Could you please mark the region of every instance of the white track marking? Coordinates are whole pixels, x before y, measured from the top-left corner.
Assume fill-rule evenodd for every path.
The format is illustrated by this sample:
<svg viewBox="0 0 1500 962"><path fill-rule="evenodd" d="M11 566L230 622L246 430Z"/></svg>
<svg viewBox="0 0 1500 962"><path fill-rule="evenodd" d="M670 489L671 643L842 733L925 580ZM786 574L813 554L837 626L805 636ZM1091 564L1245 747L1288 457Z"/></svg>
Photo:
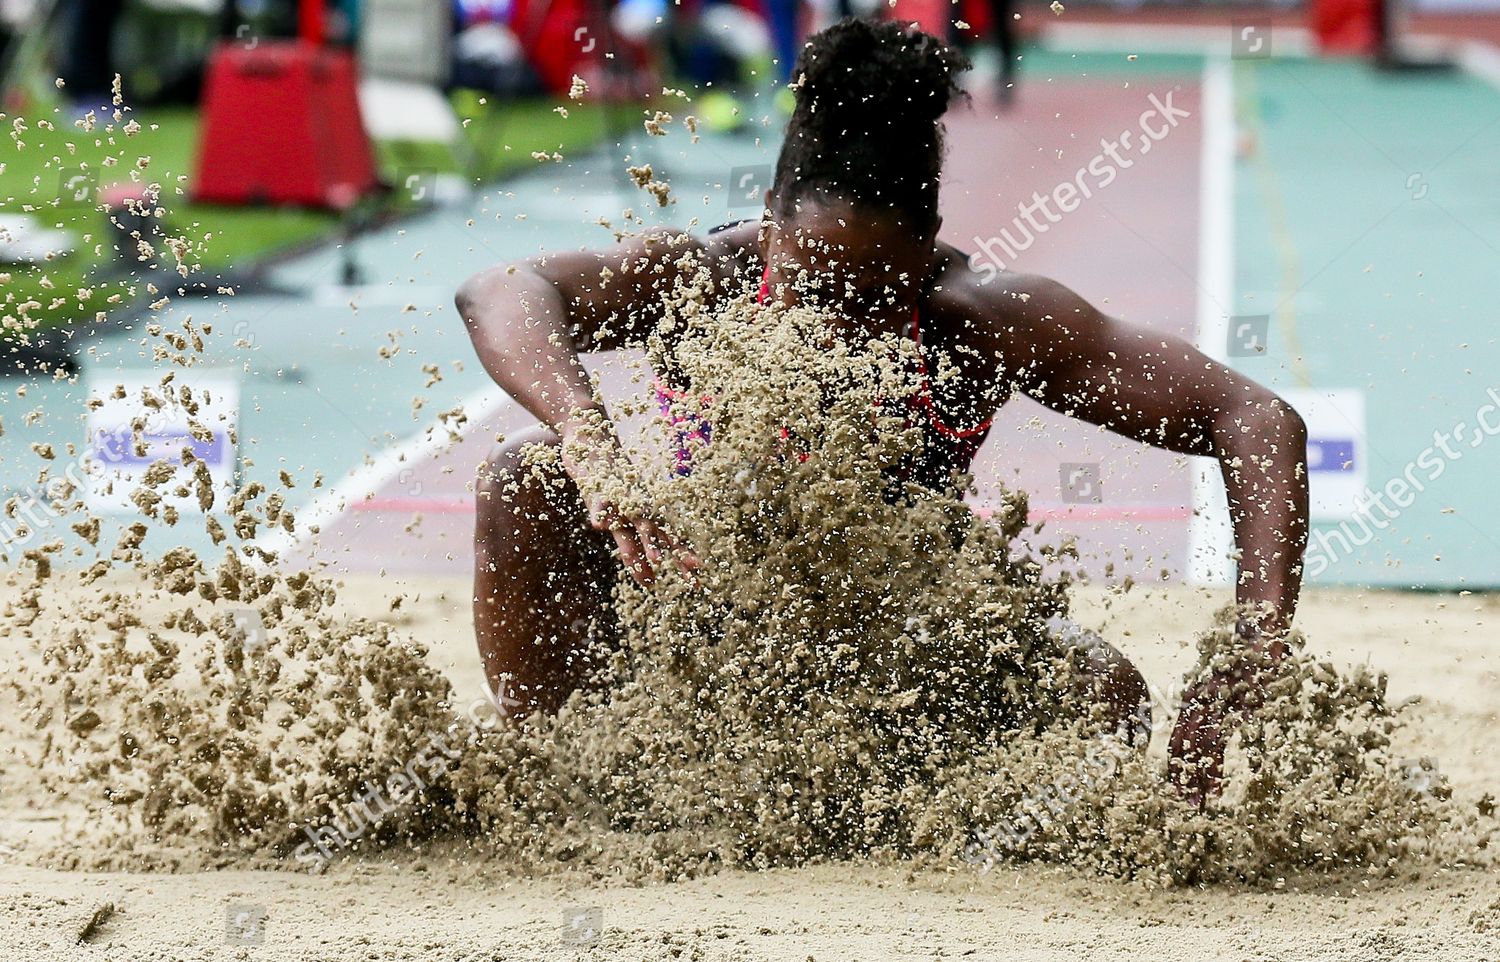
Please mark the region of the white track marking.
<svg viewBox="0 0 1500 962"><path fill-rule="evenodd" d="M255 539L251 545L280 556L305 544L312 536L311 528L322 529L339 518L356 504L371 498L384 486L423 459L432 457L458 443L450 436L457 433L460 439L472 429L515 402L497 386L492 384L463 398L459 403L468 420L452 430L436 419L423 429L381 452L370 461L357 468L326 494L296 511L295 534L277 527Z"/></svg>
<svg viewBox="0 0 1500 962"><path fill-rule="evenodd" d="M1206 54L1202 83L1203 144L1200 161L1199 285L1197 315L1197 346L1210 357L1222 361L1226 346L1228 313L1233 297L1233 199L1234 129L1231 63L1222 57L1229 45L1223 26L1192 26L1061 24L1047 27L1045 37L1058 45L1081 50ZM452 445L448 431L437 422L386 451L297 513L297 535L277 529L254 540L254 545L277 553L298 548L310 537L310 527L326 527L358 503L369 499L412 462ZM1200 457L1193 464L1193 514L1189 523L1188 582L1195 585L1229 585L1233 580L1232 531L1225 492L1217 464ZM1500 50L1485 41L1465 41L1457 46L1457 61L1466 71L1500 89ZM462 405L469 418L459 434L502 409L511 399L493 385L464 398ZM1275 56L1305 57L1313 53L1312 37L1305 28L1278 27L1275 31Z"/></svg>
<svg viewBox="0 0 1500 962"><path fill-rule="evenodd" d="M1233 81L1229 60L1213 56L1205 62L1200 109L1203 120L1203 141L1200 158L1198 295L1197 304L1197 347L1212 359L1221 361L1225 358L1229 316L1233 300L1233 171L1235 152ZM1187 578L1190 584L1220 586L1232 583L1234 566L1230 557L1233 541L1226 494L1217 462L1207 458L1194 458L1192 482L1193 512L1189 525Z"/></svg>
<svg viewBox="0 0 1500 962"><path fill-rule="evenodd" d="M1500 49L1486 41L1469 40L1461 43L1457 49L1457 62L1468 73L1488 83L1495 88L1500 89Z"/></svg>
<svg viewBox="0 0 1500 962"><path fill-rule="evenodd" d="M1231 63L1224 59L1230 45L1225 25L1183 26L1073 23L1048 25L1043 36L1050 46L1085 51L1159 53L1195 53L1207 56L1202 83L1203 143L1200 176L1198 347L1211 358L1222 361L1226 352L1227 322L1233 298L1233 182L1235 135ZM1193 514L1189 524L1188 583L1203 586L1231 585L1235 569L1232 559L1233 531L1219 465L1198 457L1193 464ZM1485 40L1461 40L1412 34L1403 42L1420 53L1450 53L1464 71L1500 90L1500 49ZM1274 27L1273 55L1278 58L1307 58L1317 56L1314 34L1303 27Z"/></svg>
<svg viewBox="0 0 1500 962"><path fill-rule="evenodd" d="M1232 23L1227 23L1204 25L1070 23L1047 24L1043 34L1047 47L1082 52L1109 52L1199 55L1209 57L1224 57L1230 54ZM1272 31L1272 54L1276 57L1298 58L1314 56L1316 49L1312 33L1303 27L1275 26Z"/></svg>

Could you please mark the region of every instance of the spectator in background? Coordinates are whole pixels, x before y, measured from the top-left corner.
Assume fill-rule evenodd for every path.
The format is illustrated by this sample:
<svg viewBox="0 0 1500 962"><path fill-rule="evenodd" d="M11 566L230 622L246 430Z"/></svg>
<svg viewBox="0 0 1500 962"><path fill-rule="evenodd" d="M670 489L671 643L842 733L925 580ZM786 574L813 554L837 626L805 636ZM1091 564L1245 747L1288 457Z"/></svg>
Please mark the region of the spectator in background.
<svg viewBox="0 0 1500 962"><path fill-rule="evenodd" d="M1016 37L1016 0L988 0L992 23L990 29L998 60L997 93L1001 106L1008 106L1013 102L1015 91L1015 70L1017 62Z"/></svg>
<svg viewBox="0 0 1500 962"><path fill-rule="evenodd" d="M12 42L25 27L35 12L35 0L0 0L0 65L8 65L9 58L13 53Z"/></svg>
<svg viewBox="0 0 1500 962"><path fill-rule="evenodd" d="M779 79L784 82L789 81L800 49L801 35L799 28L801 1L797 0L764 0L764 10L772 41L772 48L779 73Z"/></svg>
<svg viewBox="0 0 1500 962"><path fill-rule="evenodd" d="M730 0L686 0L672 6L668 50L677 76L698 89L698 117L709 129L724 131L745 129L748 120L748 105L741 101L758 86L755 77L765 78L773 53L773 35L759 15Z"/></svg>
<svg viewBox="0 0 1500 962"><path fill-rule="evenodd" d="M288 38L297 36L299 31L299 0L222 0L219 15L219 35L226 40L238 38L245 27L254 27L253 35ZM323 19L324 43L352 44L357 36L361 6L365 0L323 0L324 15Z"/></svg>
<svg viewBox="0 0 1500 962"><path fill-rule="evenodd" d="M517 9L511 0L454 0L453 86L509 95L532 93L542 90L542 85L526 56L521 40L517 37L512 22Z"/></svg>
<svg viewBox="0 0 1500 962"><path fill-rule="evenodd" d="M66 86L66 91L75 111L81 114L110 104L113 79L116 73L113 52L114 35L123 11L123 0L63 0L63 59L59 73Z"/></svg>

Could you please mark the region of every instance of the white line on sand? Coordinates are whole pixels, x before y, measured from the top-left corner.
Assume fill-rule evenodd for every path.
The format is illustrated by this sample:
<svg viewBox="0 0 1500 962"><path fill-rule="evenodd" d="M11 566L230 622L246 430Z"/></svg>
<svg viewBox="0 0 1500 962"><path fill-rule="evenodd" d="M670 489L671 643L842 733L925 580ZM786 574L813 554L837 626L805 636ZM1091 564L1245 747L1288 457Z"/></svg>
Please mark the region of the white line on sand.
<svg viewBox="0 0 1500 962"><path fill-rule="evenodd" d="M295 512L296 532L291 534L280 527L267 532L251 542L255 547L281 555L301 546L312 537L312 528L325 528L360 502L373 498L379 490L421 459L435 455L457 443L450 435L456 434L460 437L514 401L496 385L491 384L464 397L459 403L467 418L463 424L451 429L436 419L425 428L386 449L354 470L340 483L323 495Z"/></svg>
<svg viewBox="0 0 1500 962"><path fill-rule="evenodd" d="M1229 61L1219 56L1206 59L1202 81L1201 109L1203 138L1200 160L1197 345L1208 357L1221 361L1225 358L1229 315L1233 298L1233 170L1235 151L1233 80ZM1223 586L1233 582L1232 530L1227 504L1227 498L1217 463L1207 458L1194 458L1193 463L1193 512L1189 525L1187 577L1190 584Z"/></svg>

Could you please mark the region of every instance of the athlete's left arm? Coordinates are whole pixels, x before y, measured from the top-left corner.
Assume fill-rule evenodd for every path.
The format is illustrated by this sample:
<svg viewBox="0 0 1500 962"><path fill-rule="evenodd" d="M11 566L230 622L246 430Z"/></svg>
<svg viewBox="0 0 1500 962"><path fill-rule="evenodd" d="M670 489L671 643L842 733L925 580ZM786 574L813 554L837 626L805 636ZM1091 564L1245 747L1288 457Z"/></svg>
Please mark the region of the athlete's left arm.
<svg viewBox="0 0 1500 962"><path fill-rule="evenodd" d="M1043 278L1003 275L982 295L989 299L992 345L1002 362L1003 378L1048 407L1146 443L1183 453L1216 457L1221 466L1237 548L1238 572L1235 597L1243 612L1257 612L1241 619L1240 632L1248 644L1276 661L1285 655L1284 635L1295 613L1308 528L1306 429L1301 417L1273 392L1209 359L1182 339L1108 317L1066 287ZM1260 693L1258 661L1252 658L1201 680L1186 692L1169 745L1174 777L1190 799L1200 804L1217 791L1227 742L1226 712L1253 707Z"/></svg>
<svg viewBox="0 0 1500 962"><path fill-rule="evenodd" d="M1273 392L1209 359L1180 338L1108 317L1065 286L1044 278L1003 274L991 286L994 346L1003 361L1003 375L1021 391L1057 411L1112 430L1127 437L1176 452L1216 457L1221 466L1237 547L1239 574L1236 596L1242 607L1262 611L1257 631L1274 638L1289 627L1297 603L1308 516L1305 427L1300 416Z"/></svg>

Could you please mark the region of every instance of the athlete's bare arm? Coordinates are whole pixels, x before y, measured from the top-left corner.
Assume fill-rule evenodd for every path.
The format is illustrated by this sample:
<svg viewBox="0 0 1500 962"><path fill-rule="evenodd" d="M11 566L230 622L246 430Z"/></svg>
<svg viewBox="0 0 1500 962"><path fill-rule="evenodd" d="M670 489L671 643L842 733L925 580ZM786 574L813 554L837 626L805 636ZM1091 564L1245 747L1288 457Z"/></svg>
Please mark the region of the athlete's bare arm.
<svg viewBox="0 0 1500 962"><path fill-rule="evenodd" d="M1213 361L1181 339L1109 317L1061 284L1040 277L1006 274L989 285L972 285L967 295L986 301L990 347L1001 359L1002 377L1050 408L1148 444L1183 453L1216 457L1221 466L1238 552L1237 603L1260 614L1241 626L1247 641L1278 660L1284 653L1283 635L1295 614L1308 527L1306 430L1301 417L1273 392ZM1216 788L1225 744L1224 714L1241 706L1228 693L1250 678L1232 671L1187 693L1171 745L1179 779L1190 797L1201 800Z"/></svg>
<svg viewBox="0 0 1500 962"><path fill-rule="evenodd" d="M680 278L682 257L703 251L701 241L680 232L661 230L630 238L608 250L557 253L492 267L473 276L459 288L456 301L482 364L496 383L543 423L565 435L575 412L599 409L580 359L580 352L615 349L643 338L660 318L664 296Z"/></svg>
<svg viewBox="0 0 1500 962"><path fill-rule="evenodd" d="M1237 602L1265 613L1260 630L1277 634L1290 625L1300 586L1300 561L1307 531L1307 486L1304 425L1299 415L1273 392L1209 359L1181 338L1111 318L1062 285L1038 276L1004 275L991 286L992 347L1000 357L1003 374L1019 390L1055 410L1145 443L1182 453L1215 457L1221 464L1240 557Z"/></svg>
<svg viewBox="0 0 1500 962"><path fill-rule="evenodd" d="M560 253L487 269L464 282L455 299L482 365L498 385L561 439L565 467L583 495L591 525L613 535L627 568L641 581L650 581L668 554L686 568L694 563L655 518L621 510L584 479L611 471L614 459L625 457L580 358L580 352L613 349L640 342L661 320L666 295L683 279L694 274L705 250L702 242L678 231L658 230L633 237L606 251ZM602 428L605 435L580 446L572 441Z"/></svg>

